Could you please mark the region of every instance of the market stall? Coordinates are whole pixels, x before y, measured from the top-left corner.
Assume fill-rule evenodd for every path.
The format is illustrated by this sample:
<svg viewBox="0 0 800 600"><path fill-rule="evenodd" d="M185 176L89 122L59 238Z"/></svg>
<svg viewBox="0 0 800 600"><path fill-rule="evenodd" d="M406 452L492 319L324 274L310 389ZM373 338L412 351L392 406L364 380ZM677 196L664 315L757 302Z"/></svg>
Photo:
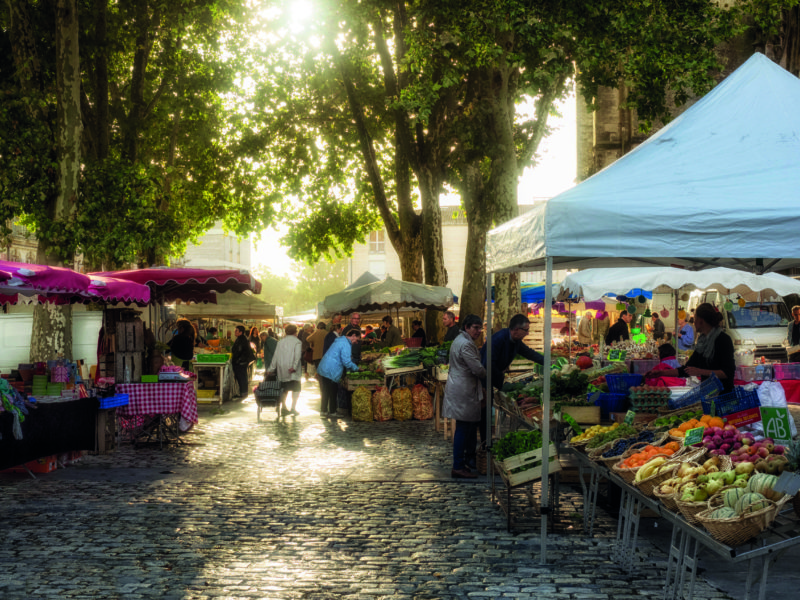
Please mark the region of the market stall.
<svg viewBox="0 0 800 600"><path fill-rule="evenodd" d="M796 208L800 199L800 174L795 159L800 150L800 81L758 53L685 112L638 147L586 181L489 232L487 239L487 273L546 270L545 305L551 304L552 269L676 265L698 269L721 265L759 273L800 265L800 258L786 255L794 248L799 220ZM542 513L540 560L546 563L549 423L546 419L542 427L543 442ZM546 414L550 408L550 372L544 369L543 406ZM550 363L549 312L545 311L545 364ZM577 237L574 229L575 215L592 214ZM755 207L755 199L766 199ZM491 289L491 274L486 287Z"/></svg>

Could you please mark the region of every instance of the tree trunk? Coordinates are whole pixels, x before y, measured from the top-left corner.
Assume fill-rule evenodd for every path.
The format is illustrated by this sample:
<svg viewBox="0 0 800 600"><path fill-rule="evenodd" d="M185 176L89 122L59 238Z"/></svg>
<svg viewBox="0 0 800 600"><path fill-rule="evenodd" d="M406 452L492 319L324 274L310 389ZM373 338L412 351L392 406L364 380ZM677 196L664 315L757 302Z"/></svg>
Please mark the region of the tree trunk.
<svg viewBox="0 0 800 600"><path fill-rule="evenodd" d="M420 193L422 202L422 228L423 256L425 272L425 284L435 286L446 286L448 281L447 274L444 264L442 235L441 212L439 201L439 195L441 188L441 180L431 168L423 166L419 172ZM433 310L426 310L426 316L425 329L429 338L435 340L440 339L441 315L441 311Z"/></svg>
<svg viewBox="0 0 800 600"><path fill-rule="evenodd" d="M55 304L46 302L35 306L33 317L33 328L31 337L30 358L31 363L54 360L60 356L72 360L72 307L68 305L59 306Z"/></svg>
<svg viewBox="0 0 800 600"><path fill-rule="evenodd" d="M94 16L95 20L95 43L97 48L94 60L95 98L95 116L94 120L95 130L94 134L96 145L97 159L102 160L108 157L109 149L109 116L108 112L109 106L107 53L107 0L95 0Z"/></svg>
<svg viewBox="0 0 800 600"><path fill-rule="evenodd" d="M463 282L459 303L461 316L473 314L484 320L486 307L486 272L485 251L486 235L491 226L491 204L486 197L484 182L479 167L480 161L464 166L460 186L461 197L466 212L468 232Z"/></svg>
<svg viewBox="0 0 800 600"><path fill-rule="evenodd" d="M82 136L82 121L80 107L80 65L78 40L79 32L76 0L58 0L56 16L56 54L57 134L59 173L58 193L51 211L52 219L59 221L67 221L74 211L78 190L81 159L80 148ZM52 360L60 355L72 359L72 307L47 303L37 305L34 310L31 339L30 361L35 362ZM46 240L39 240L37 262L41 264L58 265L63 264L58 248L51 247Z"/></svg>
<svg viewBox="0 0 800 600"><path fill-rule="evenodd" d="M130 99L131 103L126 126L124 150L126 159L132 163L138 161L138 136L145 110L144 91L145 76L147 68L149 44L149 29L148 4L147 0L136 0L135 16L136 42L136 48L131 79Z"/></svg>

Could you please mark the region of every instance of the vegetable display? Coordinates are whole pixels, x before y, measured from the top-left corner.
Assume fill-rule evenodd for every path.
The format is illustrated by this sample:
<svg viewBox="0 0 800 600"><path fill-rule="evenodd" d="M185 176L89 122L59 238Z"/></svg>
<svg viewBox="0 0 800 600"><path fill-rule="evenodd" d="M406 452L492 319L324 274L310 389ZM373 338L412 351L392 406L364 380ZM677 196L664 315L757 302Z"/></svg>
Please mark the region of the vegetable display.
<svg viewBox="0 0 800 600"><path fill-rule="evenodd" d="M421 362L418 352L410 352L404 353L395 356L391 356L383 359L382 362L384 370L397 369L413 367L418 367Z"/></svg>
<svg viewBox="0 0 800 600"><path fill-rule="evenodd" d="M630 425L623 423L617 427L605 433L597 435L590 440L587 445L587 448L597 448L607 443L616 439L627 438L638 435L638 433L636 429Z"/></svg>
<svg viewBox="0 0 800 600"><path fill-rule="evenodd" d="M412 389L412 411L414 419L419 420L425 420L433 418L433 406L430 394L426 386L422 384L416 384Z"/></svg>
<svg viewBox="0 0 800 600"><path fill-rule="evenodd" d="M491 452L499 462L507 458L542 448L542 436L540 431L536 430L529 431L514 431L510 432L492 445Z"/></svg>
<svg viewBox="0 0 800 600"><path fill-rule="evenodd" d="M383 375L374 371L368 370L363 371L347 372L347 378L351 380L379 380L383 379Z"/></svg>
<svg viewBox="0 0 800 600"><path fill-rule="evenodd" d="M388 389L384 387L381 387L377 389L371 398L373 419L376 421L386 421L391 420L393 416L392 401L392 396Z"/></svg>

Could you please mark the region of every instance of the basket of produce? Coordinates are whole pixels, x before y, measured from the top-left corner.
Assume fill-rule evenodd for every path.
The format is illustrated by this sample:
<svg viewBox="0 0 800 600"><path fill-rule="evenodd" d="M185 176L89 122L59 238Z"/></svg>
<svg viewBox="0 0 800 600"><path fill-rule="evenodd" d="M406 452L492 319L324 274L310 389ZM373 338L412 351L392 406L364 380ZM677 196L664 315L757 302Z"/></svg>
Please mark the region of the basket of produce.
<svg viewBox="0 0 800 600"><path fill-rule="evenodd" d="M592 459L604 463L610 466L624 457L627 452L629 455L639 447L643 447L653 442L654 437L652 432L642 431L628 438L620 439L615 442L609 443L602 453Z"/></svg>
<svg viewBox="0 0 800 600"><path fill-rule="evenodd" d="M570 440L571 447L576 450L585 454L588 452L588 444L595 436L604 434L617 428L619 424L615 423L609 426L594 425L585 430L582 434L574 436Z"/></svg>
<svg viewBox="0 0 800 600"><path fill-rule="evenodd" d="M699 524L696 515L707 509L709 496L708 492L694 480L679 485L675 493L675 504L680 512L688 522L695 525Z"/></svg>
<svg viewBox="0 0 800 600"><path fill-rule="evenodd" d="M672 461L670 457L661 464L658 464L659 457L657 456L641 468L637 473L633 483L643 494L652 497L654 496L654 490L658 488L663 482L673 477L679 467L678 463Z"/></svg>
<svg viewBox="0 0 800 600"><path fill-rule="evenodd" d="M656 464L649 467L646 473L650 473L651 469L655 469L665 463L670 456L680 449L676 442L670 442L664 446L659 446L655 444L647 444L643 447L626 452L627 456L623 455L622 459L612 466L612 471L622 478L626 483L633 484L640 469L652 461Z"/></svg>
<svg viewBox="0 0 800 600"><path fill-rule="evenodd" d="M651 429L660 429L667 430L676 427L683 422L692 418L700 419L703 415L701 406L698 404L690 407L664 413L659 410L659 416L646 426Z"/></svg>
<svg viewBox="0 0 800 600"><path fill-rule="evenodd" d="M694 471L689 471L689 469L698 469L700 465L694 462L681 462L677 470L673 471L672 476L657 486L654 486L652 495L661 501L666 508L674 512L680 512L676 500L676 493L678 488L684 481L688 482L695 475Z"/></svg>
<svg viewBox="0 0 800 600"><path fill-rule="evenodd" d="M586 450L590 458L597 454L602 447L615 440L627 438L638 435L639 431L634 427L627 424L623 423L611 428L605 433L598 434L591 438L587 444Z"/></svg>

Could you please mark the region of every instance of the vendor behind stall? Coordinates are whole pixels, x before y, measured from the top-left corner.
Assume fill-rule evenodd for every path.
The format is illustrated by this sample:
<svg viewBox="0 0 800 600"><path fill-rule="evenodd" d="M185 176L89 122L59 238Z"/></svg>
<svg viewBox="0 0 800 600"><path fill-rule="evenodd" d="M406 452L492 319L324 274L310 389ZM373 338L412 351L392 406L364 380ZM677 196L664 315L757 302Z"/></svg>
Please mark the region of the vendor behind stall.
<svg viewBox="0 0 800 600"><path fill-rule="evenodd" d="M695 351L684 366L677 369L670 369L654 370L647 374L645 378L665 376L679 377L696 376L703 380L707 378L713 373L719 378L723 385L725 393L733 391L733 384L735 368L734 347L732 340L721 328L723 317L711 304L705 303L698 306L695 312L695 326L698 333Z"/></svg>
<svg viewBox="0 0 800 600"><path fill-rule="evenodd" d="M382 321L387 327L385 338L383 340L383 346L392 348L391 347L402 345L403 343L402 335L399 329L393 325L393 321L392 317L387 315L388 316L383 317Z"/></svg>
<svg viewBox="0 0 800 600"><path fill-rule="evenodd" d="M616 342L625 341L629 340L630 336L628 326L632 319L632 316L624 309L620 314L618 321L612 326L609 329L605 339L606 346Z"/></svg>
<svg viewBox="0 0 800 600"><path fill-rule="evenodd" d="M413 331L412 338L421 338L421 342L420 347L426 347L426 334L422 326L421 320L415 320L411 322Z"/></svg>
<svg viewBox="0 0 800 600"><path fill-rule="evenodd" d="M172 356L176 359L174 362L176 364L180 363L183 369L190 371L192 370L191 362L194 355L195 339L196 333L193 325L188 319L177 319L174 336L168 343Z"/></svg>
<svg viewBox="0 0 800 600"><path fill-rule="evenodd" d="M517 354L538 364L543 365L543 356L538 352L530 348L522 341L529 331L530 323L527 316L518 313L510 320L509 327L501 330L494 334L491 339L492 347L492 361L491 370L493 387L501 390L504 380L504 374ZM486 354L487 348L485 344L481 350L481 362L486 368Z"/></svg>

